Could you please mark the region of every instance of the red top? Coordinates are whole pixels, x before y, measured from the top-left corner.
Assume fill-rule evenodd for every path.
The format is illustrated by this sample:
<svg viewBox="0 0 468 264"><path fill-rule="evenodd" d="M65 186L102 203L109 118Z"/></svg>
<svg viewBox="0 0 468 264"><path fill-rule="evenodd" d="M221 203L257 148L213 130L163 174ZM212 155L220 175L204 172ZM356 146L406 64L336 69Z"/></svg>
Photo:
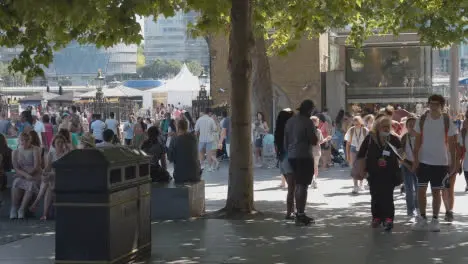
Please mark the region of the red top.
<svg viewBox="0 0 468 264"><path fill-rule="evenodd" d="M323 136L323 138L327 138L328 136L328 123L326 122L320 122L318 127L321 132Z"/></svg>
<svg viewBox="0 0 468 264"><path fill-rule="evenodd" d="M44 142L44 146L46 146L48 150L49 149L52 143L53 137L53 125L50 123L46 123L44 124L45 132L45 138L46 142Z"/></svg>
<svg viewBox="0 0 468 264"><path fill-rule="evenodd" d="M392 123L392 128L395 133L400 136L402 131L402 127L399 122L393 120Z"/></svg>

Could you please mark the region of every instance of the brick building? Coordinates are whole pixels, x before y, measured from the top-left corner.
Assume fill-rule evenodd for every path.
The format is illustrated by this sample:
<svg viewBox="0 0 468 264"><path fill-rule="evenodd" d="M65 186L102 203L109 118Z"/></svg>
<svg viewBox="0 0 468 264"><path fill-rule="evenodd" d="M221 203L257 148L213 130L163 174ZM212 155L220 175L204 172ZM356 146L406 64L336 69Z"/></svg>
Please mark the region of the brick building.
<svg viewBox="0 0 468 264"><path fill-rule="evenodd" d="M295 109L299 105L301 101L307 98L313 100L320 109L323 101L321 72L325 72L327 68L328 55L328 37L325 35L319 39L305 39L300 42L296 50L285 56L277 56L269 58L270 64L272 81L274 90L273 116L280 110L287 107ZM218 35L212 38L209 45L211 60L211 95L215 105L229 104L230 88L230 75L227 65L229 51L228 37Z"/></svg>

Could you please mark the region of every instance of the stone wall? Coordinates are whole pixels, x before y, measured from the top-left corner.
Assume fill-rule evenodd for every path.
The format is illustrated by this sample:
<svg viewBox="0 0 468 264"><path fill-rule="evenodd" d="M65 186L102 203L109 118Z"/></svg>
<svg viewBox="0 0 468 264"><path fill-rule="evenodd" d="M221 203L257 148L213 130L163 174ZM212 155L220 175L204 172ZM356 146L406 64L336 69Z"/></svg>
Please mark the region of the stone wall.
<svg viewBox="0 0 468 264"><path fill-rule="evenodd" d="M296 50L290 53L286 56L275 56L270 58L271 73L273 84L276 90L281 90L274 92L279 96L287 96L288 98L279 99L280 102L290 102L291 105L277 105L276 108L280 108L289 107L294 109L306 98L311 99L316 103L317 107L321 108L321 78L320 71L321 63L327 55L320 54L320 47L328 46L319 43L319 39L304 39L299 44ZM230 89L231 91L229 71L227 67L228 55L228 37L220 36L211 37L210 43L211 63L211 94L215 105L229 103ZM221 87L225 92L220 91Z"/></svg>

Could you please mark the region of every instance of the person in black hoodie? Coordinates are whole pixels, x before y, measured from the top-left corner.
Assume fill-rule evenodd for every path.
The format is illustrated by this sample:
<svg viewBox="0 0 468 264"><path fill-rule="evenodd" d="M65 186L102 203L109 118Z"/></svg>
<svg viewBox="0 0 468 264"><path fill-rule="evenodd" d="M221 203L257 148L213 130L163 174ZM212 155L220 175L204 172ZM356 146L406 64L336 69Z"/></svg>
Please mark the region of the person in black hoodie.
<svg viewBox="0 0 468 264"><path fill-rule="evenodd" d="M312 146L317 145L318 139L316 132L317 129L310 118L315 107L314 103L310 100L304 100L298 109L299 113L290 118L286 124L284 139L284 146L287 150L288 160L292 169L292 174L296 185L295 189L296 213L296 224L301 225L307 225L314 222L313 218L306 216L305 211L305 207L307 199L307 190L312 181L314 172L314 161L312 153Z"/></svg>
<svg viewBox="0 0 468 264"><path fill-rule="evenodd" d="M391 119L385 116L376 120L373 131L367 135L362 144L357 157L361 169L366 168L368 173L368 179L371 197L372 227L377 228L383 224L385 230L389 231L393 228L393 224L395 211L393 196L393 192L395 187L401 184L399 163L397 154L393 151L390 145L393 145L396 150L400 150L401 146L399 138L391 133Z"/></svg>

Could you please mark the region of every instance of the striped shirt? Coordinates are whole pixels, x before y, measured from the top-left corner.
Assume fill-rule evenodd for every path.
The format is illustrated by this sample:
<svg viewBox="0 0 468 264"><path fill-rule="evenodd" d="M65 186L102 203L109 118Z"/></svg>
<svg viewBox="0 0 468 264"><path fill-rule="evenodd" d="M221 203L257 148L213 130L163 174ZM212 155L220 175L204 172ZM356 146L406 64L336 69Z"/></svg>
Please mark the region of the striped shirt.
<svg viewBox="0 0 468 264"><path fill-rule="evenodd" d="M199 142L208 143L215 141L213 136L216 131L216 124L214 120L212 118L205 114L200 117L197 121L195 125L195 131L199 133Z"/></svg>

